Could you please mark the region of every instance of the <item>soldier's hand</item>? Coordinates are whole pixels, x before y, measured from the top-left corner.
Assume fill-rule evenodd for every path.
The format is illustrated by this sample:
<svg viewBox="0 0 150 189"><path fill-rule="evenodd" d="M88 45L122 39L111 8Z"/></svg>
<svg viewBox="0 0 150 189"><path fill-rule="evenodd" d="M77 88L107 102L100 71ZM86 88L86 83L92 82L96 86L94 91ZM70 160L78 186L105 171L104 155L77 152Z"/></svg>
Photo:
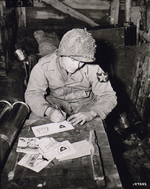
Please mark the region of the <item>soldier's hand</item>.
<svg viewBox="0 0 150 189"><path fill-rule="evenodd" d="M97 115L97 113L92 110L88 112L79 112L70 116L67 120L68 121L73 125L75 126L76 125L80 123L80 125L83 125L85 122L90 121L96 117Z"/></svg>
<svg viewBox="0 0 150 189"><path fill-rule="evenodd" d="M66 113L62 111L60 111L56 109L49 107L46 112L45 114L49 117L52 122L61 122L65 120L66 120Z"/></svg>

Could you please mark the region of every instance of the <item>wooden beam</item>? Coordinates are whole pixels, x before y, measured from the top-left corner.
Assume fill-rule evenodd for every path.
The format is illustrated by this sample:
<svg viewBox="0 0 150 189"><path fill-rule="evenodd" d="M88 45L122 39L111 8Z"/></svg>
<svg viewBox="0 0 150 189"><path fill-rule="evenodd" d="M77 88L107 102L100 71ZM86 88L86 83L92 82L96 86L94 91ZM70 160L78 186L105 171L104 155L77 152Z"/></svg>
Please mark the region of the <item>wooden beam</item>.
<svg viewBox="0 0 150 189"><path fill-rule="evenodd" d="M101 155L100 155L98 147L96 143L96 138L95 133L92 129L90 132L89 144L90 146L91 157L91 161L93 173L94 180L98 181L99 186L103 187L107 186L106 185L105 181L104 176L105 178L104 173L102 162Z"/></svg>
<svg viewBox="0 0 150 189"><path fill-rule="evenodd" d="M113 0L111 1L110 16L111 16L110 23L111 24L115 25L118 24L119 11L119 7L120 3L119 0Z"/></svg>
<svg viewBox="0 0 150 189"><path fill-rule="evenodd" d="M80 1L82 0L64 0L63 3L71 7L71 8L78 9L84 9L99 10L108 10L110 7L110 3L106 1L92 0L87 0L89 1L85 0Z"/></svg>
<svg viewBox="0 0 150 189"><path fill-rule="evenodd" d="M150 4L147 3L147 4L146 8L147 6L146 11L146 18L147 16L146 25L147 26L146 29L149 30L150 28Z"/></svg>
<svg viewBox="0 0 150 189"><path fill-rule="evenodd" d="M2 18L4 14L4 8L3 1L1 1L0 4L0 17ZM0 49L2 49L2 28L1 30L2 26L2 21L0 21Z"/></svg>
<svg viewBox="0 0 150 189"><path fill-rule="evenodd" d="M139 37L140 23L140 19L137 19L136 28L136 45L139 46L140 45L139 41Z"/></svg>
<svg viewBox="0 0 150 189"><path fill-rule="evenodd" d="M18 7L14 10L16 10L16 15L17 19L18 27L26 27L26 8L24 7Z"/></svg>
<svg viewBox="0 0 150 189"><path fill-rule="evenodd" d="M132 0L126 0L125 3L125 20L126 22L130 22L130 13Z"/></svg>
<svg viewBox="0 0 150 189"><path fill-rule="evenodd" d="M105 188L110 189L123 189L120 179L120 178L117 167L114 161L109 141L108 136L105 130L104 126L107 127L104 121L104 124L98 124L99 129L96 129L96 133L97 143L99 147L100 156L102 161L101 161L103 166L105 178L106 180L106 184L107 184ZM99 187L98 187L99 189L104 187L102 187L97 183ZM98 117L97 120L97 121L102 122Z"/></svg>
<svg viewBox="0 0 150 189"><path fill-rule="evenodd" d="M5 2L4 1L0 1L0 17L3 17L4 16L4 12Z"/></svg>
<svg viewBox="0 0 150 189"><path fill-rule="evenodd" d="M89 24L90 26L95 27L100 25L96 23L91 19L82 14L77 11L76 11L68 6L64 4L58 0L44 0L42 1L50 5L56 9L66 14L68 14L73 17L77 19L85 22Z"/></svg>

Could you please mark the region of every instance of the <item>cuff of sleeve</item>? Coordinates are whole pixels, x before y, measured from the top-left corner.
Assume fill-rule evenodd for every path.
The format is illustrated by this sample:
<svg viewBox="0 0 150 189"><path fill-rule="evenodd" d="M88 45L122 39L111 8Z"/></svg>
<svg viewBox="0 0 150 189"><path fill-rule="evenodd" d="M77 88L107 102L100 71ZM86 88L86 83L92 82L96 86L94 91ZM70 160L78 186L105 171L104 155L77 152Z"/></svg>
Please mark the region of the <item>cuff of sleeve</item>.
<svg viewBox="0 0 150 189"><path fill-rule="evenodd" d="M97 110L97 109L92 108L89 110L91 110L97 113L97 114L103 121L106 117L106 114L101 110Z"/></svg>
<svg viewBox="0 0 150 189"><path fill-rule="evenodd" d="M91 115L94 117L96 117L98 115L94 110L90 110Z"/></svg>
<svg viewBox="0 0 150 189"><path fill-rule="evenodd" d="M45 116L51 117L52 113L56 110L54 108L50 107L48 107L45 112L44 115Z"/></svg>

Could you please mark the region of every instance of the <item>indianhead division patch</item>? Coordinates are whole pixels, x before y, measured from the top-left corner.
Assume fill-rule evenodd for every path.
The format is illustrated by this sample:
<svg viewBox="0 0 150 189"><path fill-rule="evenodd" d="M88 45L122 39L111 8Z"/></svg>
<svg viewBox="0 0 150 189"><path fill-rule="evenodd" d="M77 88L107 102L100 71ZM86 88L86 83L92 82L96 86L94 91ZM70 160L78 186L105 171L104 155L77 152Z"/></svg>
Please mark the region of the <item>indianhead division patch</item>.
<svg viewBox="0 0 150 189"><path fill-rule="evenodd" d="M108 80L108 73L106 72L107 73L103 72L101 73L97 73L97 75L98 81L103 82L107 82Z"/></svg>

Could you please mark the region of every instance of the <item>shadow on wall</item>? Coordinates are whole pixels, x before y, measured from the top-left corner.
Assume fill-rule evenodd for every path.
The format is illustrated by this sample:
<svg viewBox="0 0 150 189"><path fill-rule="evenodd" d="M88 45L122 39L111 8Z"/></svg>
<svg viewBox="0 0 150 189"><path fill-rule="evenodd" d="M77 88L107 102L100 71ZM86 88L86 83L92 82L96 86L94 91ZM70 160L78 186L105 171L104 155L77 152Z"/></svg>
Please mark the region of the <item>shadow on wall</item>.
<svg viewBox="0 0 150 189"><path fill-rule="evenodd" d="M108 72L110 78L112 78L114 74L113 71L114 73L113 66L113 61L114 63L116 58L115 53L115 49L109 44L105 41L103 40L98 40L100 41L96 41L97 46L96 53L96 63L99 64L100 67L106 72Z"/></svg>

